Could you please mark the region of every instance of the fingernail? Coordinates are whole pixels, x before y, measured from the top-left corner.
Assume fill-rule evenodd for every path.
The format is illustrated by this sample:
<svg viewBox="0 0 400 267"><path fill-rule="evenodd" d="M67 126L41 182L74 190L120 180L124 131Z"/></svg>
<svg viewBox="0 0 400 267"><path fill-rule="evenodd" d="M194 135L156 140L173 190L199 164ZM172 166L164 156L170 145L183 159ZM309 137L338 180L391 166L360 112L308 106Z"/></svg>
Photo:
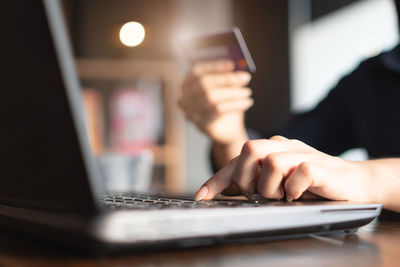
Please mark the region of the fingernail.
<svg viewBox="0 0 400 267"><path fill-rule="evenodd" d="M201 187L196 194L194 198L195 201L199 201L203 199L203 198L207 196L208 192L208 187L209 186L205 185Z"/></svg>
<svg viewBox="0 0 400 267"><path fill-rule="evenodd" d="M286 198L288 202L294 201L293 200L293 198L289 197Z"/></svg>

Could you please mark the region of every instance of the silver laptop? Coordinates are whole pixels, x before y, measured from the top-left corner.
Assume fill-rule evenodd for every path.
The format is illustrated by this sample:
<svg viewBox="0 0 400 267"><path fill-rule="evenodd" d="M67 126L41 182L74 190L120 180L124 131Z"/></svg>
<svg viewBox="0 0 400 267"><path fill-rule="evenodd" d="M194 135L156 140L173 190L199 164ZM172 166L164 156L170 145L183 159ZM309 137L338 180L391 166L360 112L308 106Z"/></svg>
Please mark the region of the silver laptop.
<svg viewBox="0 0 400 267"><path fill-rule="evenodd" d="M59 1L54 0L32 1L5 0L0 3L0 26L3 37L0 46L3 52L1 64L0 117L0 227L31 234L40 238L56 241L84 249L124 249L154 247L195 246L234 241L290 237L310 233L331 233L337 231L351 231L370 222L380 213L382 205L327 201L289 202L260 200L251 202L243 200L220 200L196 202L189 198L176 198L138 194L103 193L99 170L91 153L84 124L80 88Z"/></svg>

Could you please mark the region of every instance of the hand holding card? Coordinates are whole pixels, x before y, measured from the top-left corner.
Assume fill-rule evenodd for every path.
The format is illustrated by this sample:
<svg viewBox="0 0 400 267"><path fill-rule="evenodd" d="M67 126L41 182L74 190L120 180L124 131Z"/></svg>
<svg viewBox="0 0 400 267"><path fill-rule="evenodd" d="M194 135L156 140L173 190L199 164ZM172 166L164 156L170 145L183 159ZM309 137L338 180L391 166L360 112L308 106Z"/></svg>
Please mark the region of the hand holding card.
<svg viewBox="0 0 400 267"><path fill-rule="evenodd" d="M256 67L243 38L239 28L235 27L226 31L215 33L198 36L184 41L183 44L186 56L194 63L204 61L213 61L221 59L229 59L233 61L235 65L235 70L247 71L253 73L256 71Z"/></svg>
<svg viewBox="0 0 400 267"><path fill-rule="evenodd" d="M252 91L248 86L251 79L251 74L256 68L240 33L238 29L234 28L228 31L205 35L190 39L183 43L183 50L192 63L192 69L186 76L182 85L182 93L178 102L187 119L192 122L213 141L213 152L217 155L216 165L222 166L239 153L244 142L248 140L244 119L244 114L253 104Z"/></svg>

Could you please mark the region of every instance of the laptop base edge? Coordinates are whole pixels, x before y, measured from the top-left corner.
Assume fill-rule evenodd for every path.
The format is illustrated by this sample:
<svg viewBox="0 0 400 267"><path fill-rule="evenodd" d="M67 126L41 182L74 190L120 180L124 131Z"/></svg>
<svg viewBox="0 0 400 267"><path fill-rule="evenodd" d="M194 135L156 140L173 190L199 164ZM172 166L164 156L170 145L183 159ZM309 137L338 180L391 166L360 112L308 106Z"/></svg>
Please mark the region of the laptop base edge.
<svg viewBox="0 0 400 267"><path fill-rule="evenodd" d="M311 234L315 235L352 234L356 232L358 228L372 221L374 218L365 219L344 223L338 222L327 225L317 225L298 228L256 232L227 235L222 235L195 237L178 239L164 240L155 242L137 243L128 244L108 241L100 238L90 229L96 221L96 217L81 218L77 223L81 226L72 231L73 227L56 227L52 225L29 221L2 215L0 215L0 226L2 231L7 230L12 234L19 235L23 234L36 241L41 242L50 246L55 245L72 251L90 255L101 255L125 253L140 253L146 251L158 251L179 249L183 248L204 247L232 244L259 243L277 240L282 240L304 238L310 237Z"/></svg>

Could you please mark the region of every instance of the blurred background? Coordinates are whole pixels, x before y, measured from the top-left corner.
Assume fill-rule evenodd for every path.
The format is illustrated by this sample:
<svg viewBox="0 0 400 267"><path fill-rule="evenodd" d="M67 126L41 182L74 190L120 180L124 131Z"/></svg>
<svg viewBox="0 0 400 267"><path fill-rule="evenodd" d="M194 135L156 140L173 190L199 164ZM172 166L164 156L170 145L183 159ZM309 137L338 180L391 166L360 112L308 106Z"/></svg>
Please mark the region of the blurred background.
<svg viewBox="0 0 400 267"><path fill-rule="evenodd" d="M64 4L80 77L82 82L90 135L94 151L100 157L111 176L125 171L117 166L127 160L141 170L135 179L135 187L141 190L192 192L212 174L209 162L209 141L192 124L185 121L175 102L180 92L180 82L190 66L181 55L179 40L184 36L226 29L237 25L242 32L257 67L250 86L254 92L255 104L246 115L247 125L251 128L264 132L283 126L288 119L291 111L303 111L314 107L338 81L340 77L352 70L363 60L395 46L398 41L398 32L394 3L390 0L217 0L64 0ZM365 151L355 150L345 153L344 157L357 160L365 158ZM113 186L125 187L126 181Z"/></svg>

